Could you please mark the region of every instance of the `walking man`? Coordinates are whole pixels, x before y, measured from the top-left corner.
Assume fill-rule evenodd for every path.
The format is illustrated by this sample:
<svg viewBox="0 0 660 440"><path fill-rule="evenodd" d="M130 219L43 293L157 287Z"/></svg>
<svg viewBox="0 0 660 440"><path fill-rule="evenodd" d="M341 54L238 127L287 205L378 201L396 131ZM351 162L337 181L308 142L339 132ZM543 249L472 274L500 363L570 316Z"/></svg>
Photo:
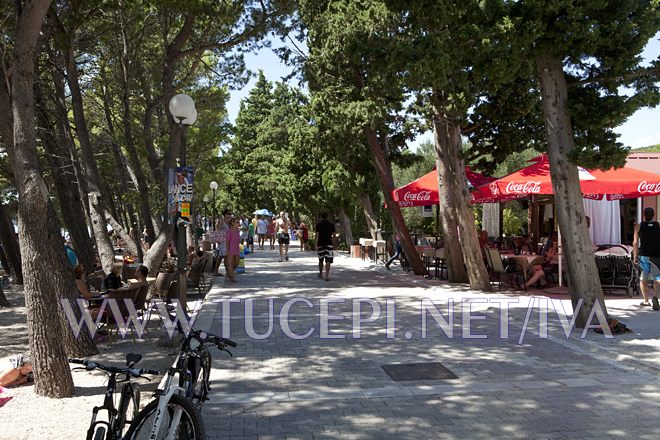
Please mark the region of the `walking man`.
<svg viewBox="0 0 660 440"><path fill-rule="evenodd" d="M258 216L257 225L256 229L258 240L258 249L264 250L264 247L266 239L268 225L266 220L262 216Z"/></svg>
<svg viewBox="0 0 660 440"><path fill-rule="evenodd" d="M285 212L281 211L279 217L276 222L276 228L279 247L280 261L281 262L284 260L289 261L288 253L290 238L289 231L291 224Z"/></svg>
<svg viewBox="0 0 660 440"><path fill-rule="evenodd" d="M319 262L319 270L318 277L323 279L323 267L325 261L325 281L329 281L329 276L331 264L333 263L333 237L335 233L335 227L332 223L328 221L328 217L327 213L321 213L321 221L316 226L316 245Z"/></svg>
<svg viewBox="0 0 660 440"><path fill-rule="evenodd" d="M649 207L644 209L644 221L635 226L633 245L633 259L636 263L638 260L642 271L640 279L640 287L643 298L643 302L640 305L644 307L651 305L648 300L648 281L653 281L654 290L652 300L652 308L656 311L660 310L660 304L658 300L660 293L660 225L657 221L653 221L655 214L653 208Z"/></svg>

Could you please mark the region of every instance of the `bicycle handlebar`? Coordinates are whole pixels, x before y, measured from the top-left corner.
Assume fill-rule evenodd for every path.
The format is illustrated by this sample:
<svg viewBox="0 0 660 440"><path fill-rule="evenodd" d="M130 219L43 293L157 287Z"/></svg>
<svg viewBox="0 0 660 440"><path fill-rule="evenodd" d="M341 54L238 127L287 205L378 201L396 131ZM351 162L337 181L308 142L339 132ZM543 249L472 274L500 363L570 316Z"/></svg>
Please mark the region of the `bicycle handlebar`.
<svg viewBox="0 0 660 440"><path fill-rule="evenodd" d="M194 338L203 343L208 343L215 344L218 348L222 350L226 348L225 345L233 348L237 346L237 343L229 339L217 336L207 332L203 331L195 330L191 330L187 339Z"/></svg>
<svg viewBox="0 0 660 440"><path fill-rule="evenodd" d="M216 344L217 345L225 345L229 346L233 348L237 346L237 343L229 339L209 334L207 338L210 341Z"/></svg>
<svg viewBox="0 0 660 440"><path fill-rule="evenodd" d="M134 377L139 377L145 374L154 375L158 375L161 373L158 370L137 368L123 367L106 366L92 360L84 359L70 358L68 363L78 364L82 365L88 370L100 369L106 372L111 373L120 373L129 374Z"/></svg>

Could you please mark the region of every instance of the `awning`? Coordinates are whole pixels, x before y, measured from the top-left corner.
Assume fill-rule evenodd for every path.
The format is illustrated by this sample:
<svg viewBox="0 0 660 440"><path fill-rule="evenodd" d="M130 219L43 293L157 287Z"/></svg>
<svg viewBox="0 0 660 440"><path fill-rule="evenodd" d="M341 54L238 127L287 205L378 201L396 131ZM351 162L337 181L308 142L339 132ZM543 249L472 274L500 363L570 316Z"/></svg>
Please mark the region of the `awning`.
<svg viewBox="0 0 660 440"><path fill-rule="evenodd" d="M629 168L602 170L588 170L578 166L581 190L585 198L601 199L604 194L610 200L641 197L660 194L660 175ZM526 198L533 195L550 195L554 193L551 180L549 161L545 154L534 159L532 165L489 183L476 189L472 194L472 203L479 203Z"/></svg>
<svg viewBox="0 0 660 440"><path fill-rule="evenodd" d="M392 195L395 201L402 207L435 205L439 203L438 188L438 176L435 168L431 172L401 187L397 188L392 191ZM490 177L484 176L478 173L471 171L469 167L465 167L465 171L469 186L478 187L493 181L495 179Z"/></svg>

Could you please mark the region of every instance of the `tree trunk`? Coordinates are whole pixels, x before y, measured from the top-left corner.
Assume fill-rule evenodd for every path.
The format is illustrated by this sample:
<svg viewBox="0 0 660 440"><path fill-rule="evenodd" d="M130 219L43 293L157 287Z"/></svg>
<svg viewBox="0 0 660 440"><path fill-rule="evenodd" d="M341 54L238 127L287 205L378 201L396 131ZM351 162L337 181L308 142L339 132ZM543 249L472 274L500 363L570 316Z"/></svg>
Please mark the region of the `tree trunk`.
<svg viewBox="0 0 660 440"><path fill-rule="evenodd" d="M69 112L66 101L66 79L63 72L65 68L66 61L63 55L60 51L53 51L50 55L53 66L51 70L53 79L54 95L54 102L56 119L55 123L57 130L57 138L59 143L67 147L69 159L73 166L73 171L77 184L75 187L79 193L75 198L79 200L84 212L85 225L90 225L91 221L87 199L88 190L87 183L77 152L69 120ZM93 231L87 226L86 229L90 244L93 247L95 240L93 236ZM96 261L97 254L94 250L92 261Z"/></svg>
<svg viewBox="0 0 660 440"><path fill-rule="evenodd" d="M49 194L41 175L37 153L34 120L33 91L36 45L42 25L50 4L50 0L35 0L25 3L19 15L16 30L14 60L14 71L12 77L12 107L14 122L14 146L8 151L19 195L19 233L21 248L22 266L27 276L25 280L25 292L28 323L28 337L34 372L36 394L59 398L73 395L74 387L61 334L60 316L57 310L58 289L71 275L67 272L64 249L59 234L53 237L49 228L43 226L43 215L48 212Z"/></svg>
<svg viewBox="0 0 660 440"><path fill-rule="evenodd" d="M555 56L543 55L536 59L537 70L541 86L543 111L548 139L548 156L559 225L562 237L563 255L574 311L580 299L584 302L577 312L576 325L581 329L589 324L588 319L595 303L599 301L602 311L607 315L604 299L586 223L577 165L570 161L569 156L575 147L572 128L568 110L568 96L562 61Z"/></svg>
<svg viewBox="0 0 660 440"><path fill-rule="evenodd" d="M103 87L103 106L107 124L111 139L111 147L115 158L117 181L119 185L119 190L122 195L126 196L130 194L131 190L125 176L130 176L134 186L134 190L140 192L140 186L134 172L128 163L125 156L116 140L116 134L108 97L107 92L107 87ZM106 219L115 232L121 236L132 255L137 255L139 261L143 261L142 249L132 236L131 238L118 223L116 219L118 216L114 213L113 204L113 200L109 198L108 202L110 210L105 212ZM137 222L137 217L134 213L132 204L123 197L118 197L119 201L123 200L126 214L129 220L125 227L129 229ZM141 188L146 188L146 184Z"/></svg>
<svg viewBox="0 0 660 440"><path fill-rule="evenodd" d="M83 159L89 192L88 197L90 218L99 256L103 269L106 273L110 273L114 258L114 250L108 233L106 220L104 214L104 202L100 189L100 179L92 145L89 136L84 110L82 94L80 88L73 46L73 35L69 35L69 46L66 50L66 66L67 78L72 100L73 114Z"/></svg>
<svg viewBox="0 0 660 440"><path fill-rule="evenodd" d="M421 276L425 271L424 266L418 254L402 215L399 205L393 200L392 193L394 186L393 179L383 153L383 151L374 128L365 128L365 132L372 154L375 167L379 177L380 185L384 195L388 210L395 228L400 234L401 243L402 247L414 273Z"/></svg>
<svg viewBox="0 0 660 440"><path fill-rule="evenodd" d="M3 246L4 253L8 263L14 283L21 285L23 284L23 274L21 262L21 257L19 243L17 239L13 223L7 214L5 205L0 203L0 241Z"/></svg>
<svg viewBox="0 0 660 440"><path fill-rule="evenodd" d="M465 277L458 266L465 264L471 289L486 291L491 291L489 276L482 255L479 245L477 231L474 220L474 215L469 202L470 198L465 169L465 165L461 157L461 133L458 121L450 117L444 110L445 106L440 97L434 92L434 111L433 122L437 171L438 175L440 205L443 210L443 216L452 219L447 223L454 223L453 218L458 225L458 231L454 225L448 224L448 229L443 229L445 236L445 252L448 262L448 275L460 277ZM455 247L460 242L460 253ZM452 236L458 232L458 241Z"/></svg>
<svg viewBox="0 0 660 440"><path fill-rule="evenodd" d="M377 239L378 226L376 217L373 208L370 197L368 193L364 193L359 196L359 201L363 209L368 228L372 239L375 240Z"/></svg>
<svg viewBox="0 0 660 440"><path fill-rule="evenodd" d="M37 84L35 89L37 121L39 125L41 143L46 151L46 156L53 178L58 199L62 208L61 212L65 227L70 235L72 243L79 261L90 273L94 269L96 259L91 238L88 231L83 203L80 197L80 192L76 190L78 184L69 150L63 140L58 141L55 137L55 130L48 116L49 112L42 92Z"/></svg>
<svg viewBox="0 0 660 440"><path fill-rule="evenodd" d="M96 346L88 332L83 330L76 336L71 327L63 308L60 306L57 307L60 317L59 322L62 332L62 339L67 357L86 357L98 353ZM58 259L54 264L63 269L62 276L53 278L52 282L57 294L57 304L59 305L61 300L66 300L72 307L76 321L80 323L81 317L81 311L77 304L79 293L75 284L75 279L65 252L58 253ZM48 205L47 222L47 227L51 236L55 238L55 242L59 236L60 238L61 230L53 204L49 201Z"/></svg>
<svg viewBox="0 0 660 440"><path fill-rule="evenodd" d="M0 308L7 308L11 307L11 303L8 301L2 288L1 286L0 288Z"/></svg>
<svg viewBox="0 0 660 440"><path fill-rule="evenodd" d="M169 243L172 239L174 228L174 226L169 224L164 224L159 233L155 241L145 255L143 264L148 268L150 274L154 275L158 272Z"/></svg>
<svg viewBox="0 0 660 440"><path fill-rule="evenodd" d="M132 120L130 104L130 69L129 46L128 37L124 25L123 16L120 8L120 23L122 39L122 53L121 57L122 77L122 94L121 99L123 111L123 125L126 149L137 181L137 187L142 223L146 228L147 240L152 242L155 237L154 228L152 221L149 194L147 180L143 170L133 138L132 127ZM138 239L138 245L141 254L141 247Z"/></svg>
<svg viewBox="0 0 660 440"><path fill-rule="evenodd" d="M12 273L18 285L23 283L20 249L13 225L7 215L5 206L0 204L0 242L2 242L9 269L8 273ZM0 111L0 135L7 151L13 147L14 129L14 121L12 112L8 111L12 105L10 97L10 92L7 88L9 81L4 70L4 66L0 63L0 109L5 109L5 111ZM11 176L13 182L15 176Z"/></svg>
<svg viewBox="0 0 660 440"><path fill-rule="evenodd" d="M115 232L125 243L127 249L131 255L137 255L137 244L129 234L124 227L122 227L109 211L105 211L104 213L107 223L112 227Z"/></svg>
<svg viewBox="0 0 660 440"><path fill-rule="evenodd" d="M350 217L348 215L344 207L340 205L338 209L340 219L346 243L347 248L350 253L350 246L353 245L353 237Z"/></svg>

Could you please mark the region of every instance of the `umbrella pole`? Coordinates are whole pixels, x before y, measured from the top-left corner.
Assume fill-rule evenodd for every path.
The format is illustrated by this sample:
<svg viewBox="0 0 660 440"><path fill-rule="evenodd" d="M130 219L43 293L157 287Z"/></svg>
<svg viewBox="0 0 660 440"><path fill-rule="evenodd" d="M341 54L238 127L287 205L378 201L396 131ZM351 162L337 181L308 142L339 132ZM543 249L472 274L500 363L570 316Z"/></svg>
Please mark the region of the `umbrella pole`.
<svg viewBox="0 0 660 440"><path fill-rule="evenodd" d="M435 206L436 210L436 248L438 243L440 234L439 233L439 203Z"/></svg>
<svg viewBox="0 0 660 440"><path fill-rule="evenodd" d="M558 260L559 282L559 286L563 286L562 267L562 247L561 234L561 230L558 226Z"/></svg>

